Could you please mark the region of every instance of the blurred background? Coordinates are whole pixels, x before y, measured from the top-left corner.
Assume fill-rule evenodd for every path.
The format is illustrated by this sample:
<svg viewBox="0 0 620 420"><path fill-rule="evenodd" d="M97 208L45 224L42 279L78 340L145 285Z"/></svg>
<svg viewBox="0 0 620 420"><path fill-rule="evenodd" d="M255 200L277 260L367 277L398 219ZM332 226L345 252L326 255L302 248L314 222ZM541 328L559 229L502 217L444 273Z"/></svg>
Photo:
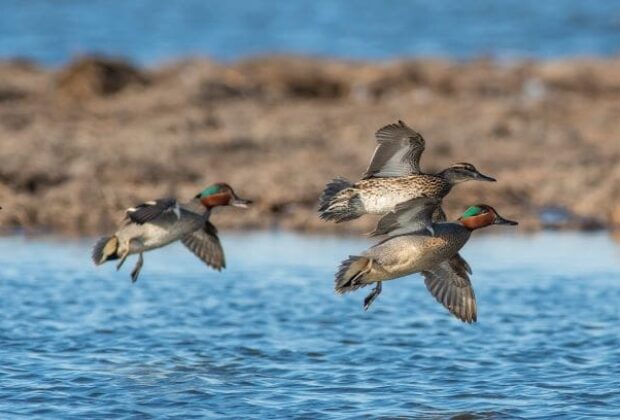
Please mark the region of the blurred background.
<svg viewBox="0 0 620 420"><path fill-rule="evenodd" d="M0 247L0 418L452 418L459 419L620 417L620 244L612 238L620 231L620 2L603 0L335 1L0 0ZM373 244L359 233L373 229L373 217L339 225L323 222L316 216L317 200L326 182L337 176L359 179L375 147L374 131L399 119L421 132L427 141L421 165L425 172L438 171L455 162L469 162L499 182L459 184L443 201L449 217L454 219L470 204L485 201L521 224L515 229L492 227L474 235L462 252L473 268L472 280L478 301L478 324L462 325L432 298L418 275L389 283L368 312L361 310L365 290L339 297L333 293L333 276L341 260ZM147 253L139 282L130 285L131 260L118 273L112 264L94 267L89 256L97 235L111 233L127 207L159 197L189 198L215 181L225 181L256 203L249 209L217 209L210 220L219 228L228 266L223 272L211 271L179 244Z"/></svg>
<svg viewBox="0 0 620 420"><path fill-rule="evenodd" d="M468 203L486 200L522 221L525 229L556 228L597 229L620 226L620 59L620 3L604 1L517 1L357 2L335 1L258 2L62 1L39 0L27 3L4 1L0 20L0 201L6 206L0 218L2 227L93 234L110 228L130 204L163 195L192 196L206 184L223 179L258 203L247 215L222 214L220 223L227 228L266 228L276 226L300 230L369 230L372 219L337 227L319 222L314 211L319 193L327 180L338 175L357 179L366 167L374 147L374 131L401 118L424 135L428 146L421 165L426 172L437 171L455 162L468 161L500 180L496 185L465 184L445 200L452 218Z"/></svg>

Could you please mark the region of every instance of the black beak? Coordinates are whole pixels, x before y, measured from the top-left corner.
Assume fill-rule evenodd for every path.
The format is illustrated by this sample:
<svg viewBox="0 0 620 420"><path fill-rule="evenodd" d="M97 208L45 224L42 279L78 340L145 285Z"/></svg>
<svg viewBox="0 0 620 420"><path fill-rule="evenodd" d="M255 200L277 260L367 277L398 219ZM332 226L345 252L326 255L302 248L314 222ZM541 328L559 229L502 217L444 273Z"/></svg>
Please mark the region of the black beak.
<svg viewBox="0 0 620 420"><path fill-rule="evenodd" d="M230 204L235 207L243 208L247 208L249 206L248 205L252 204L252 201L239 198L240 197L235 196Z"/></svg>
<svg viewBox="0 0 620 420"><path fill-rule="evenodd" d="M490 182L496 182L496 179L492 177L485 175L479 172L476 172L476 177L474 178L481 181Z"/></svg>
<svg viewBox="0 0 620 420"><path fill-rule="evenodd" d="M518 222L516 221L509 220L502 217L498 214L496 213L494 224L499 225L512 225L510 226L518 225Z"/></svg>

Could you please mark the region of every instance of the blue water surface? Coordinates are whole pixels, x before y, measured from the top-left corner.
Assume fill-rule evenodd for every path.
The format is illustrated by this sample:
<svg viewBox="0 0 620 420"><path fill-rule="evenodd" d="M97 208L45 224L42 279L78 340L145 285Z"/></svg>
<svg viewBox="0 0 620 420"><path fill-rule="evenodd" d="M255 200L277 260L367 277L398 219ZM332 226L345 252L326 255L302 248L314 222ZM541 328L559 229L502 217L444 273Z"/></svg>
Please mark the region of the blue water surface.
<svg viewBox="0 0 620 420"><path fill-rule="evenodd" d="M571 418L594 416L610 418L620 416L620 246L603 234L546 233L529 236L500 234L476 236L463 251L474 270L473 280L479 305L479 323L465 325L449 315L426 290L418 275L385 284L383 293L367 313L360 307L367 290L339 297L332 292L332 275L340 259L369 245L362 239L270 233L223 233L229 266L222 274L210 270L180 245L148 253L140 280L132 286L129 277L133 259L118 273L111 264L96 269L89 260L91 240L0 238L0 418L226 418L287 418L294 417L347 418L397 416L442 418L467 414L480 418L567 416Z"/></svg>
<svg viewBox="0 0 620 420"><path fill-rule="evenodd" d="M0 58L26 57L50 65L60 65L76 55L98 52L126 57L144 65L191 55L206 55L221 59L232 59L264 53L291 53L367 59L379 59L404 56L440 56L466 58L488 55L499 58L554 57L581 55L611 55L620 53L620 2L607 0L473 0L467 1L445 0L384 1L308 0L285 1L205 0L166 1L162 0L32 0L26 1L0 0Z"/></svg>

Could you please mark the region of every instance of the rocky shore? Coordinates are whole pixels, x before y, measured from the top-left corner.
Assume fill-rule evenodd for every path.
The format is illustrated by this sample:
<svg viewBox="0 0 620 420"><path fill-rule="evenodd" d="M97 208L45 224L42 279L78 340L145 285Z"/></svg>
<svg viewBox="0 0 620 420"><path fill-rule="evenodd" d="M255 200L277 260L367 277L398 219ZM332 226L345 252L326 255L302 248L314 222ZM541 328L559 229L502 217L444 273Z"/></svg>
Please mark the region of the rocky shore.
<svg viewBox="0 0 620 420"><path fill-rule="evenodd" d="M369 218L341 226L323 222L316 216L317 199L325 183L336 175L357 179L366 168L375 145L373 133L382 125L401 119L422 133L428 145L421 164L427 173L464 160L500 181L494 184L470 182L459 186L444 200L448 215L454 217L469 204L482 201L494 205L505 217L521 220L523 229L558 228L581 229L620 228L620 59L573 59L564 61L499 63L483 59L469 62L421 60L372 63L298 57L264 57L223 64L198 58L144 69L116 59L81 58L60 69L45 69L24 61L0 61L0 206L0 225L5 232L18 229L92 235L113 228L125 208L148 199L171 195L188 198L213 181L227 181L243 196L256 200L251 210L219 209L212 218L219 228L248 229L281 228L308 231L369 231L375 219Z"/></svg>

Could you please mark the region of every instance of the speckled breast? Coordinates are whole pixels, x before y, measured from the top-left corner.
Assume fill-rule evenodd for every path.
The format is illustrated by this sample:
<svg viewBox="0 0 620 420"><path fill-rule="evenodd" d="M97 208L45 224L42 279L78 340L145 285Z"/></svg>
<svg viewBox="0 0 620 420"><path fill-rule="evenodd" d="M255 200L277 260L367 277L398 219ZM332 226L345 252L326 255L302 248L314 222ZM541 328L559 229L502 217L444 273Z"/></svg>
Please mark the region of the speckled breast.
<svg viewBox="0 0 620 420"><path fill-rule="evenodd" d="M358 188L360 198L367 213L376 214L384 214L392 211L397 204L406 201L424 196L442 198L450 191L450 184L438 176L430 175L413 175L408 177L388 178L375 178L361 181L354 186Z"/></svg>

